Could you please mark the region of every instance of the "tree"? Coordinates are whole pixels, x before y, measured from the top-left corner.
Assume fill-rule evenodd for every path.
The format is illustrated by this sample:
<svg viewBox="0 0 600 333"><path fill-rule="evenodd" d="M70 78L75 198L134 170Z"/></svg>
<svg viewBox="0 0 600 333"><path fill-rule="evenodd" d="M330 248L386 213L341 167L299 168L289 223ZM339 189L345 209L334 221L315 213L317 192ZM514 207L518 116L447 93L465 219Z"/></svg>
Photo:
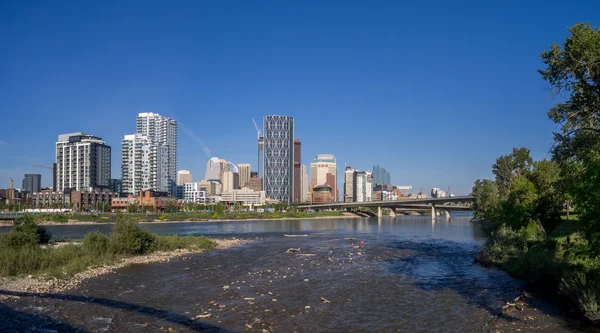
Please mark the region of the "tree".
<svg viewBox="0 0 600 333"><path fill-rule="evenodd" d="M500 201L500 196L498 187L495 181L487 179L481 180L477 179L475 183L472 192L474 199L474 208L477 217L487 219L493 219L498 212Z"/></svg>
<svg viewBox="0 0 600 333"><path fill-rule="evenodd" d="M533 161L530 155L530 150L526 148L514 148L511 154L501 156L497 159L495 164L492 167L492 172L494 173L501 197L505 198L508 194L512 180L521 175L525 175L530 171Z"/></svg>
<svg viewBox="0 0 600 333"><path fill-rule="evenodd" d="M543 79L549 83L554 95L560 95L562 100L554 105L548 112L549 118L561 126L561 132L554 135L556 143L552 151L554 160L560 164L564 181L564 187L578 209L581 213L580 220L584 227L586 237L591 244L591 249L595 249L596 254L600 254L600 194L598 190L600 186L600 29L589 24L579 23L569 28L571 36L566 37L562 45L555 43L540 55L546 67L539 71Z"/></svg>

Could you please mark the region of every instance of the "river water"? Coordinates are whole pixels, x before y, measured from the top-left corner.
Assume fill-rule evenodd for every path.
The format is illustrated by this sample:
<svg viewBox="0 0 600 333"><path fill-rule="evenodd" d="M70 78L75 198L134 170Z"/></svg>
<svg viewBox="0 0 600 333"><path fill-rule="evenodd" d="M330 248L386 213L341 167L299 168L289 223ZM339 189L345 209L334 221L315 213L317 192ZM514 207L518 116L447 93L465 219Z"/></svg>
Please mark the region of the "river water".
<svg viewBox="0 0 600 333"><path fill-rule="evenodd" d="M496 269L486 268L474 263L473 259L485 239L482 233L467 215L456 215L451 218L432 221L430 217L414 216L350 219L143 224L149 231L161 234L204 235L220 238L236 237L247 240L247 244L225 250L217 250L159 264L135 265L118 270L114 273L85 281L81 286L61 294L29 295L0 304L0 316L13 318L3 328L27 331L34 327L60 331L175 332L207 331L224 332L254 331L262 332L334 332L510 332L511 317L498 317L498 309L523 291L523 283ZM110 225L49 226L55 237L76 239L92 229L110 233ZM540 313L542 332L573 332L566 321L556 316ZM299 252L285 253L289 248L300 248ZM283 234L308 235L304 237L287 237ZM190 319L200 314L208 318Z"/></svg>

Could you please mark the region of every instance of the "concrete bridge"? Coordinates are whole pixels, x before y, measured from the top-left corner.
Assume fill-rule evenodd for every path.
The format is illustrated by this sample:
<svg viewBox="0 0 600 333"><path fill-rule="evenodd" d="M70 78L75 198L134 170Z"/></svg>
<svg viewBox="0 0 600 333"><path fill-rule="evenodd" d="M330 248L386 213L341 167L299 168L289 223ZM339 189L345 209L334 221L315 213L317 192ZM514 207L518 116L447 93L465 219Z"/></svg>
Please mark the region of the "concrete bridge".
<svg viewBox="0 0 600 333"><path fill-rule="evenodd" d="M9 221L13 222L23 216L23 213L19 212L0 212L0 221Z"/></svg>
<svg viewBox="0 0 600 333"><path fill-rule="evenodd" d="M432 218L436 217L438 213L436 209L448 215L450 211L472 211L471 207L473 200L473 196L456 196L454 197L418 199L412 199L389 201L352 202L318 203L319 204L307 203L300 203L296 205L297 209L302 210L315 209L313 210L330 209L347 209L347 210L372 207L378 207L378 216L382 217L382 209L390 209L394 217L396 208L420 210L430 209Z"/></svg>

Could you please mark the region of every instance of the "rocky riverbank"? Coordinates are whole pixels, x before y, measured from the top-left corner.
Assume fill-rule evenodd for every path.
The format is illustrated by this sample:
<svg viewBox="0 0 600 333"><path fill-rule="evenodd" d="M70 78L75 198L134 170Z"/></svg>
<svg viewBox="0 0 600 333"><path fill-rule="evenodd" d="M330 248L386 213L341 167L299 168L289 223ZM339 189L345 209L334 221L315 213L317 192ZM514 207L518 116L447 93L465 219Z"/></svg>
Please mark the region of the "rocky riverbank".
<svg viewBox="0 0 600 333"><path fill-rule="evenodd" d="M191 259L185 256L191 254L204 252L205 250L194 251L186 249L180 249L175 251L163 252L155 252L150 254L125 258L111 265L90 268L67 279L62 279L32 276L33 275L18 277L4 277L0 278L0 289L7 291L18 292L43 293L55 293L79 286L82 281L92 278L111 273L120 268L134 264L141 264L167 262L172 259L185 260ZM233 238L231 239L214 239L217 244L215 250L231 248L248 242ZM19 297L0 295L0 301L12 297Z"/></svg>

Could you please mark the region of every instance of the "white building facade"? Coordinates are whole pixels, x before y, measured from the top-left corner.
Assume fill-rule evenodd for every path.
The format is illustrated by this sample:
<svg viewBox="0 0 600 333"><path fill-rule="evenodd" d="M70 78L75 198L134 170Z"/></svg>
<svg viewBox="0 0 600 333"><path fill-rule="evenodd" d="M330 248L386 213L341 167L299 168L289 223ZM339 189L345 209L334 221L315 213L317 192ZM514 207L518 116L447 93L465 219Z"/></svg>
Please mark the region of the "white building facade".
<svg viewBox="0 0 600 333"><path fill-rule="evenodd" d="M57 189L54 191L62 191L68 188L74 189L78 191L92 191L99 188L109 188L111 175L111 147L106 145L102 139L86 133L80 132L65 134L59 135L56 144L56 181Z"/></svg>
<svg viewBox="0 0 600 333"><path fill-rule="evenodd" d="M209 193L205 187L202 187L200 183L196 182L197 183L187 183L183 184L183 198L184 202L195 203L201 203L203 204L210 203Z"/></svg>
<svg viewBox="0 0 600 333"><path fill-rule="evenodd" d="M125 135L122 141L122 160L121 164L122 176L122 192L134 194L142 190L152 190L164 192L169 192L170 185L168 163L168 147L158 144L145 135L137 134Z"/></svg>
<svg viewBox="0 0 600 333"><path fill-rule="evenodd" d="M246 188L241 189L235 189L229 192L224 192L221 196L221 201L232 203L240 202L244 205L264 205L266 200L266 195L265 191L256 191Z"/></svg>
<svg viewBox="0 0 600 333"><path fill-rule="evenodd" d="M166 166L166 173L164 177L166 180L167 192L175 195L177 180L177 121L159 114L158 113L139 113L136 122L136 134L140 134L146 136L149 141L161 147L162 156L161 160Z"/></svg>

